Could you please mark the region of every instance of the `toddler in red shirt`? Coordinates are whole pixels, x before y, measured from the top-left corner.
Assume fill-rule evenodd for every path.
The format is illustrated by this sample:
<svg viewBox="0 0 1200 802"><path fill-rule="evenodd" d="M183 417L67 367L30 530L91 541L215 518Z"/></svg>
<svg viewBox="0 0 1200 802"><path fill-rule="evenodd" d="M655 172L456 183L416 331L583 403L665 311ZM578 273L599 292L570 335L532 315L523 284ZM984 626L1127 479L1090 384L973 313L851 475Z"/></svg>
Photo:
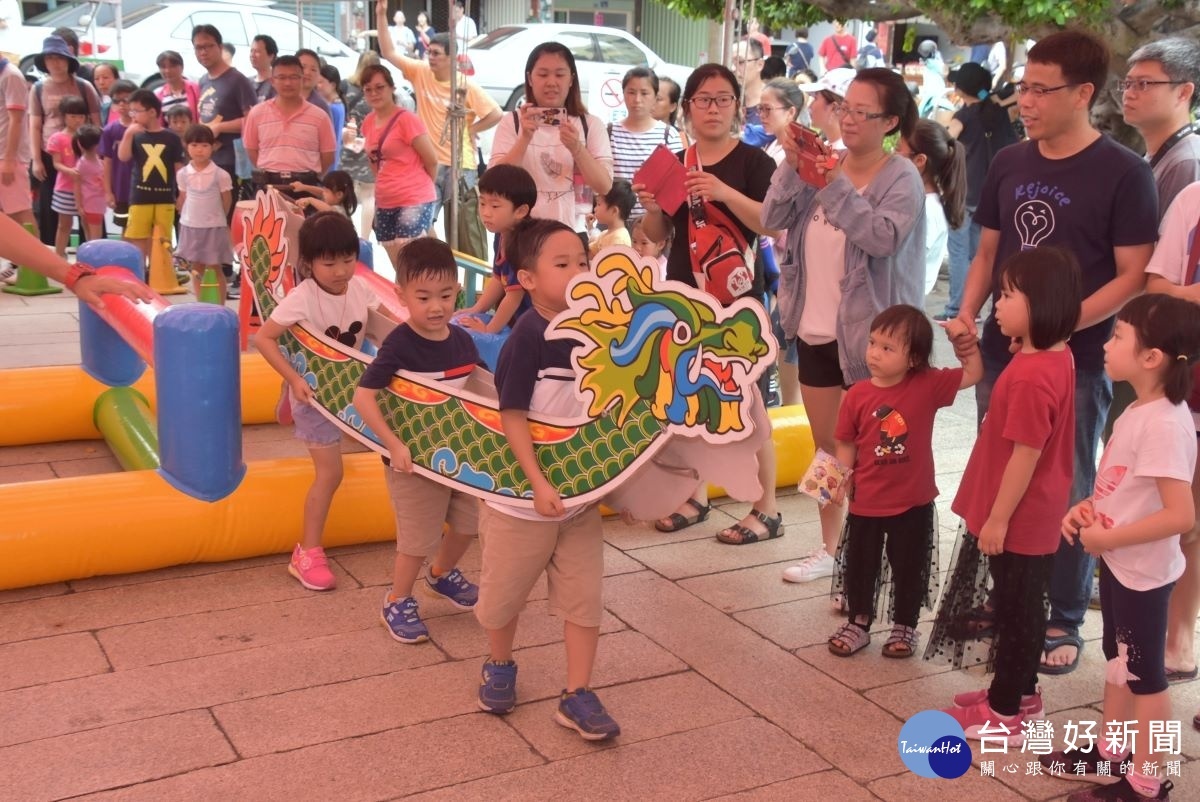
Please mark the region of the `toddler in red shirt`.
<svg viewBox="0 0 1200 802"><path fill-rule="evenodd" d="M954 565L937 616L925 658L946 657L958 667L972 646L988 641L985 656L971 659L992 664L994 676L990 689L956 695L948 713L960 722L968 739L1006 735L1013 745L1023 738L1022 721L1039 717L1044 712L1036 681L1046 628L1045 599L1060 535L1058 526L1068 505L1073 473L1074 393L1074 361L1066 342L1078 324L1082 294L1080 270L1074 255L1059 248L1039 248L1015 253L1002 267L1000 296L996 303L996 321L1017 351L996 382L991 401L951 509L962 518L964 533L955 549ZM955 321L947 327L952 337L961 335L966 325ZM993 588L989 597L989 574Z"/></svg>
<svg viewBox="0 0 1200 802"><path fill-rule="evenodd" d="M934 330L924 312L910 305L895 305L883 311L872 321L866 355L871 379L853 384L842 402L835 431L837 460L854 469L847 482L838 487L833 500L840 504L849 495L849 512L838 558L849 613L848 620L828 641L828 649L837 656L850 656L870 644L869 630L879 605L882 562L885 539L892 590L893 629L883 648L884 657L912 658L918 643L917 623L921 605L932 607L937 595L936 571L932 568L936 551L935 476L932 447L934 418L938 409L952 404L958 391L976 384L984 373L978 346L972 337L963 338L955 350L962 367L936 370L929 365Z"/></svg>

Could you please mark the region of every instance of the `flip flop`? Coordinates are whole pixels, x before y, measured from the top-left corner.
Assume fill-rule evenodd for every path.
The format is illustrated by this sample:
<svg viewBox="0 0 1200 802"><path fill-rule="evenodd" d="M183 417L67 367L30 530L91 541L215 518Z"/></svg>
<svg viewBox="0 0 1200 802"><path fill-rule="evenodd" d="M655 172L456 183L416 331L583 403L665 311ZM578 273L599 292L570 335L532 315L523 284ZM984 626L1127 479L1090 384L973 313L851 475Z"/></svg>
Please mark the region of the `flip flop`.
<svg viewBox="0 0 1200 802"><path fill-rule="evenodd" d="M1061 636L1046 636L1044 643L1044 651L1047 655L1053 651L1064 646L1074 646L1076 650L1076 656L1072 662L1061 665L1047 665L1043 660L1039 665L1039 673L1055 676L1068 674L1072 672L1078 667L1083 648L1083 641L1078 635L1066 634Z"/></svg>
<svg viewBox="0 0 1200 802"><path fill-rule="evenodd" d="M1183 683L1193 681L1200 677L1200 666L1187 671L1179 669L1166 669L1166 680L1171 684Z"/></svg>

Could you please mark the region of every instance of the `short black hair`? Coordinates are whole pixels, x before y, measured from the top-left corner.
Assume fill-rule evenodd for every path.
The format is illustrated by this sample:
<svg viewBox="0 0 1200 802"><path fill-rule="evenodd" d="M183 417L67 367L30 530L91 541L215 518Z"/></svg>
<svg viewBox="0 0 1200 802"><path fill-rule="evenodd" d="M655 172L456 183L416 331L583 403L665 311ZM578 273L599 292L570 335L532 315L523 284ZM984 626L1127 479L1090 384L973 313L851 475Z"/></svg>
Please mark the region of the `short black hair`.
<svg viewBox="0 0 1200 802"><path fill-rule="evenodd" d="M1090 109L1095 104L1107 84L1109 76L1110 50L1104 40L1097 36L1080 30L1063 30L1051 34L1041 39L1028 51L1026 62L1059 66L1067 85L1089 84L1094 88L1088 104Z"/></svg>
<svg viewBox="0 0 1200 802"><path fill-rule="evenodd" d="M637 196L633 191L629 181L618 179L613 181L611 189L602 196L606 204L617 209L622 221L627 221L637 201Z"/></svg>
<svg viewBox="0 0 1200 802"><path fill-rule="evenodd" d="M488 167L478 181L477 188L479 193L494 195L507 199L513 204L514 209L525 204L531 211L536 204L538 191L535 180L529 172L519 165L497 164Z"/></svg>
<svg viewBox="0 0 1200 802"><path fill-rule="evenodd" d="M164 113L164 117L169 120L176 117L187 117L190 121L193 117L190 107L185 103L177 103L168 108Z"/></svg>
<svg viewBox="0 0 1200 802"><path fill-rule="evenodd" d="M318 213L306 219L301 226L297 237L302 276L311 276L311 263L318 259L332 257L337 258L353 254L357 256L360 244L358 234L349 218L337 212L329 211Z"/></svg>
<svg viewBox="0 0 1200 802"><path fill-rule="evenodd" d="M396 258L396 281L401 287L416 279L448 280L458 281L458 268L452 251L447 244L433 237L424 236L411 239L398 252Z"/></svg>
<svg viewBox="0 0 1200 802"><path fill-rule="evenodd" d="M900 337L905 341L909 355L911 371L921 371L929 368L933 341L933 331L932 326L924 312L911 305L897 304L885 309L874 318L870 326L870 332L880 331L885 334Z"/></svg>
<svg viewBox="0 0 1200 802"><path fill-rule="evenodd" d="M78 36L74 29L70 27L65 26L56 28L52 31L52 35L57 36L63 39L74 54L78 55L80 47L80 41Z"/></svg>
<svg viewBox="0 0 1200 802"><path fill-rule="evenodd" d="M778 56L770 55L765 58L763 64L760 74L760 78L765 81L786 76L787 66L783 58Z"/></svg>
<svg viewBox="0 0 1200 802"><path fill-rule="evenodd" d="M233 44L225 41L222 45L222 49L232 57L232 56L236 55L236 48Z"/></svg>
<svg viewBox="0 0 1200 802"><path fill-rule="evenodd" d="M295 52L295 58L300 59L305 56L310 57L317 61L318 65L325 63L323 61L317 52L308 48L301 48Z"/></svg>
<svg viewBox="0 0 1200 802"><path fill-rule="evenodd" d="M199 144L207 144L212 145L216 143L216 138L209 126L197 123L189 125L183 135L183 142L185 145L194 143Z"/></svg>
<svg viewBox="0 0 1200 802"><path fill-rule="evenodd" d="M1078 261L1070 251L1056 247L1044 246L1015 253L1004 262L1001 273L1001 287L1007 286L1020 292L1026 297L1029 307L1030 343L1038 350L1046 349L1068 339L1073 333L1078 323L1083 295L1081 273Z"/></svg>
<svg viewBox="0 0 1200 802"><path fill-rule="evenodd" d="M90 111L87 102L81 97L72 95L63 98L59 105L59 113L64 117L69 114L76 115L88 116Z"/></svg>
<svg viewBox="0 0 1200 802"><path fill-rule="evenodd" d="M1166 397L1173 404L1179 404L1188 399L1193 387L1193 368L1200 355L1200 318L1193 303L1180 298L1161 294L1148 294L1133 298L1117 313L1117 320L1127 323L1135 332L1139 349L1157 349L1162 352L1164 361L1162 380Z"/></svg>
<svg viewBox="0 0 1200 802"><path fill-rule="evenodd" d="M126 79L119 79L110 86L110 97L115 99L118 95L123 94L129 95L138 90L138 86L131 81Z"/></svg>
<svg viewBox="0 0 1200 802"><path fill-rule="evenodd" d="M160 113L162 109L161 100L152 90L146 89L139 89L130 96L129 102L141 105L143 109L150 110Z"/></svg>
<svg viewBox="0 0 1200 802"><path fill-rule="evenodd" d="M216 26L209 24L200 24L193 27L190 38L193 44L197 36L204 35L211 37L217 45L223 45L223 40L222 35Z"/></svg>
<svg viewBox="0 0 1200 802"><path fill-rule="evenodd" d="M287 66L294 67L303 71L303 65L297 55L280 55L273 59L271 66L273 70L281 66Z"/></svg>
<svg viewBox="0 0 1200 802"><path fill-rule="evenodd" d="M103 131L97 126L89 124L84 124L76 132L72 141L72 148L77 156L82 156L83 152L98 145Z"/></svg>
<svg viewBox="0 0 1200 802"><path fill-rule="evenodd" d="M265 52L273 59L278 54L279 49L275 39L269 35L263 34L259 34L253 37L252 42L259 42L263 44Z"/></svg>

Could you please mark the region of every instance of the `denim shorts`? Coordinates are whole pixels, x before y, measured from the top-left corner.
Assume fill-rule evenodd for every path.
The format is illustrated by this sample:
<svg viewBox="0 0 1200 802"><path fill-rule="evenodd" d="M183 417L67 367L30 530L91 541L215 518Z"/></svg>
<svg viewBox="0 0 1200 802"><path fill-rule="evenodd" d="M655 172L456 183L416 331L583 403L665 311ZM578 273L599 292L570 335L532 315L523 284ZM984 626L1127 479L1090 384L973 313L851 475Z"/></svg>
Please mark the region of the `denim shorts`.
<svg viewBox="0 0 1200 802"><path fill-rule="evenodd" d="M336 445L340 442L342 434L339 428L319 412L316 408L309 404L299 402L289 393L294 425L294 434L296 438L304 443L309 447L327 447Z"/></svg>
<svg viewBox="0 0 1200 802"><path fill-rule="evenodd" d="M432 224L436 207L434 202L412 206L389 208L377 208L375 213L374 230L378 242L382 244L401 239L409 239L424 236Z"/></svg>

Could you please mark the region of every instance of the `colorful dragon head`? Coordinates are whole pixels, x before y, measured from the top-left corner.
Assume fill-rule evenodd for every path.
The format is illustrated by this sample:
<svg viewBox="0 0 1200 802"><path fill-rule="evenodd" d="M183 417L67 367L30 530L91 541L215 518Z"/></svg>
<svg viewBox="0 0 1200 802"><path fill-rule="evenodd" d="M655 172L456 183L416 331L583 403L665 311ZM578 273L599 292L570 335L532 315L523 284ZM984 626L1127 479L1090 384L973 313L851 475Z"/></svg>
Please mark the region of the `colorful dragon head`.
<svg viewBox="0 0 1200 802"><path fill-rule="evenodd" d="M752 428L748 405L755 398L751 388L774 361L777 347L761 304L744 298L725 308L707 293L677 282L660 282L656 276L658 266L627 247L605 250L592 273L583 274L570 284L568 309L554 320L547 335L568 338L588 346L582 354L576 349L576 367L580 374L579 385L590 397L588 414L596 417L612 409L622 423L639 399L650 404L654 415L680 434L699 435L714 443L742 439Z"/></svg>
<svg viewBox="0 0 1200 802"><path fill-rule="evenodd" d="M289 209L275 191L259 192L254 209L237 209L235 214L240 224L240 237L234 236L240 260L249 269L264 320L295 283L291 271L285 269L289 260L289 243L286 234Z"/></svg>

